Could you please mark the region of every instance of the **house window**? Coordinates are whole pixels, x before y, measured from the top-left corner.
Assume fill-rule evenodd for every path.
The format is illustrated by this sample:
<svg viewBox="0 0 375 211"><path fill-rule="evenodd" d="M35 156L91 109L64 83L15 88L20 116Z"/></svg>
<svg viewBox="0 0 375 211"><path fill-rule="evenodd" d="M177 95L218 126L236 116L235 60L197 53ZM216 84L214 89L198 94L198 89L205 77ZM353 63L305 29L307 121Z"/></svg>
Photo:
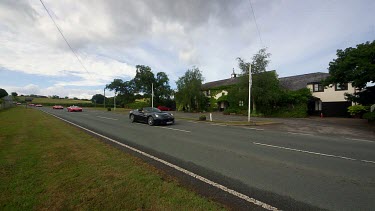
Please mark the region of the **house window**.
<svg viewBox="0 0 375 211"><path fill-rule="evenodd" d="M239 105L240 107L244 106L244 101L239 101Z"/></svg>
<svg viewBox="0 0 375 211"><path fill-rule="evenodd" d="M338 83L336 84L335 85L335 91L349 90L348 89L348 84L342 84Z"/></svg>
<svg viewBox="0 0 375 211"><path fill-rule="evenodd" d="M316 83L314 84L313 85L313 92L324 92L324 88L322 84Z"/></svg>
<svg viewBox="0 0 375 211"><path fill-rule="evenodd" d="M315 101L315 111L321 111L322 109L322 101L318 100L320 101Z"/></svg>

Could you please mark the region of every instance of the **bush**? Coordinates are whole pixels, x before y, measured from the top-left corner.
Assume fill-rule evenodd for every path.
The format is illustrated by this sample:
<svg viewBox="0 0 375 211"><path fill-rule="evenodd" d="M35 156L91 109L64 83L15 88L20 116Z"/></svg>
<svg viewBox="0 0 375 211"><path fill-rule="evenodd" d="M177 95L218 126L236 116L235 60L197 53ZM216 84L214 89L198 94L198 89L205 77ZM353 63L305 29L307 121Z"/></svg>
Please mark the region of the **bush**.
<svg viewBox="0 0 375 211"><path fill-rule="evenodd" d="M288 107L283 107L278 109L274 112L267 116L275 117L290 118L290 117L295 118L302 118L307 117L307 105L303 103L297 105Z"/></svg>
<svg viewBox="0 0 375 211"><path fill-rule="evenodd" d="M111 107L107 107L107 111L111 111Z"/></svg>
<svg viewBox="0 0 375 211"><path fill-rule="evenodd" d="M362 114L367 111L367 108L365 106L361 105L356 105L352 106L349 106L348 108L348 112L351 113L349 114L353 116L359 114L359 115Z"/></svg>
<svg viewBox="0 0 375 211"><path fill-rule="evenodd" d="M200 121L206 121L206 116L205 115L201 115L199 118Z"/></svg>
<svg viewBox="0 0 375 211"><path fill-rule="evenodd" d="M150 107L150 103L149 102L145 102L140 101L136 102L135 102L127 104L123 107L127 108L132 109L137 109L145 107Z"/></svg>
<svg viewBox="0 0 375 211"><path fill-rule="evenodd" d="M374 122L375 120L375 112L368 112L364 114L363 117L363 118L368 120L370 122Z"/></svg>

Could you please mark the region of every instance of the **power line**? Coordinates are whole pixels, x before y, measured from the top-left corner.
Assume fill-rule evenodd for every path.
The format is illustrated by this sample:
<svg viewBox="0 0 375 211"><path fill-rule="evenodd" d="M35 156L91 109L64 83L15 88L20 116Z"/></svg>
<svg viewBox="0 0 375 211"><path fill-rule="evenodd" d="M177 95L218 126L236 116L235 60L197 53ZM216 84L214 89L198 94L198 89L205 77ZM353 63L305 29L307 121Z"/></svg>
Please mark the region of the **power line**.
<svg viewBox="0 0 375 211"><path fill-rule="evenodd" d="M260 32L256 19L253 7L251 1L252 0L248 0L249 2L253 17L256 27L259 38L260 41L262 46L264 47L264 46L261 36Z"/></svg>
<svg viewBox="0 0 375 211"><path fill-rule="evenodd" d="M48 14L50 18L51 19L58 30L66 43L79 62L86 72L91 76L90 72L87 69L84 65L83 63L71 46L64 35L59 27L51 15L49 11L46 7L42 0L40 0L41 3Z"/></svg>

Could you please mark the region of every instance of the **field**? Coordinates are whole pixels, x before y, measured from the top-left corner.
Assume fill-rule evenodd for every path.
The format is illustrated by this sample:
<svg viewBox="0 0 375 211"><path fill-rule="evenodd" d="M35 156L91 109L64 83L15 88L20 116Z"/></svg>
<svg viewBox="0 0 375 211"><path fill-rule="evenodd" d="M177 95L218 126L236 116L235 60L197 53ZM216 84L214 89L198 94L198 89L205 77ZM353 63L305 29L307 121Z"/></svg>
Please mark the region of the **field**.
<svg viewBox="0 0 375 211"><path fill-rule="evenodd" d="M34 109L24 109L19 107L0 111L0 210L64 210L68 209L105 210L121 209L130 210L213 210L224 209L221 205L201 197L179 185L177 181L138 159L102 142L74 127Z"/></svg>
<svg viewBox="0 0 375 211"><path fill-rule="evenodd" d="M33 98L33 99L32 103L41 104L88 104L86 103L91 104L91 101L83 100L65 99L61 99L43 98ZM20 96L19 98L18 96L19 101L24 101L25 97Z"/></svg>

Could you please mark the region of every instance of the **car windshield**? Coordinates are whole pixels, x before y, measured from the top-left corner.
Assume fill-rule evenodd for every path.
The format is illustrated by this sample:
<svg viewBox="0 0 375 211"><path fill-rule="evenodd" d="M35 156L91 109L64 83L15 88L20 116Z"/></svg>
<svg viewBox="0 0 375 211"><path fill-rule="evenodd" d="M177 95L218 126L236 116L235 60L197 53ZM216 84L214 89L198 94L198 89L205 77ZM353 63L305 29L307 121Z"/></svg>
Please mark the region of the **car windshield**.
<svg viewBox="0 0 375 211"><path fill-rule="evenodd" d="M159 109L150 107L147 107L142 109L144 110L142 111L147 112L161 112Z"/></svg>

